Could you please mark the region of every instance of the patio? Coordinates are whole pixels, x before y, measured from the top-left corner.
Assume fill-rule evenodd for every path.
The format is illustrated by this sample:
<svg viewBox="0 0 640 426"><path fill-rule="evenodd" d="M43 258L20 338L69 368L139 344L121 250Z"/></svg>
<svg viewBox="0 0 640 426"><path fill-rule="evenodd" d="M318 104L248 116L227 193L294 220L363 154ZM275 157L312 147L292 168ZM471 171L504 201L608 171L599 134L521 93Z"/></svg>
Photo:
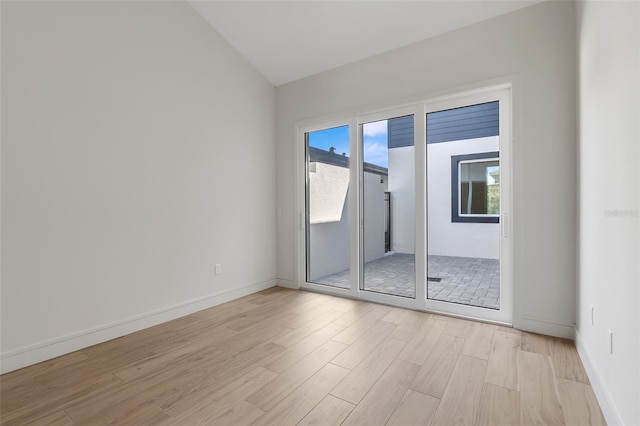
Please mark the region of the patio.
<svg viewBox="0 0 640 426"><path fill-rule="evenodd" d="M499 259L489 259L430 255L428 259L427 297L432 300L436 300L494 309L500 309ZM365 290L411 298L415 297L415 262L414 255L394 253L367 263L364 272ZM338 273L317 279L315 283L342 288L349 288L349 269Z"/></svg>

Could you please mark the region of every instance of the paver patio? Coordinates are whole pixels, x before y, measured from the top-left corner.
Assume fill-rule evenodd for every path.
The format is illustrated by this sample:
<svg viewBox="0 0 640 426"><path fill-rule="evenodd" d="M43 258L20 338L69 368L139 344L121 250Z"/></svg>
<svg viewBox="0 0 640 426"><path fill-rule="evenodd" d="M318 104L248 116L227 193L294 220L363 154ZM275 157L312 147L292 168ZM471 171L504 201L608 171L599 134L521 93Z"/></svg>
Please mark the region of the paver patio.
<svg viewBox="0 0 640 426"><path fill-rule="evenodd" d="M429 255L428 260L428 271L427 294L429 299L456 303L493 309L499 309L500 302L499 260L493 259L472 258ZM413 254L407 254L393 253L365 264L364 277L364 289L369 291L413 298L415 294L415 259ZM342 288L349 288L349 269L314 280L315 283Z"/></svg>

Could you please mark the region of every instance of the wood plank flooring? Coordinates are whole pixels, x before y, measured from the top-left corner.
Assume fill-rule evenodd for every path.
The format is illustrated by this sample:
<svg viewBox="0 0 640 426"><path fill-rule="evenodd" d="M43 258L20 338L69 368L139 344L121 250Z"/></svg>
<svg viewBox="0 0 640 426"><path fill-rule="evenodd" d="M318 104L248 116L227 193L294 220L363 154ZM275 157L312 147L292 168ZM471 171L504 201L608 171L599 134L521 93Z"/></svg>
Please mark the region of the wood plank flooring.
<svg viewBox="0 0 640 426"><path fill-rule="evenodd" d="M89 424L148 425L413 425L604 425L605 423L573 342L476 322L276 287L207 310L42 363L0 376L0 425L85 425Z"/></svg>

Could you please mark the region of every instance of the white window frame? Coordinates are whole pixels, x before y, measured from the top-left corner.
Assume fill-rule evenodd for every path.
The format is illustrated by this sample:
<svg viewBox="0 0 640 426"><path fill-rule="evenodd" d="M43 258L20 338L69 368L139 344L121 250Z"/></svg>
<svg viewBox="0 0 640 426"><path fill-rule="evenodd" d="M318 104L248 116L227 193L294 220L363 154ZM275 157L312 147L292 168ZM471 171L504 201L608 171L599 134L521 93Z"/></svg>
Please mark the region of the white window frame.
<svg viewBox="0 0 640 426"><path fill-rule="evenodd" d="M461 217L497 217L501 216L498 214L482 213L478 214L468 213L462 213L462 195L461 186L462 182L461 175L461 168L464 164L481 163L497 161L499 165L499 157L495 157L491 158L471 160L462 160L458 162L458 215Z"/></svg>

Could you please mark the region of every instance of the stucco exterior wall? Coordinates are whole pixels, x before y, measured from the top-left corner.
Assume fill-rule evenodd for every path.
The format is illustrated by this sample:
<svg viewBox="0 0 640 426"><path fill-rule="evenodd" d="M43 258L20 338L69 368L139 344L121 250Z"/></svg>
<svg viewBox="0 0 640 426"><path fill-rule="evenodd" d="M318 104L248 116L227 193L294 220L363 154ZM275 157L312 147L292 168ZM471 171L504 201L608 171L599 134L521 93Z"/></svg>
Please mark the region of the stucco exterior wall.
<svg viewBox="0 0 640 426"><path fill-rule="evenodd" d="M451 222L451 198L452 194L451 175L451 156L458 155L499 151L499 140L497 136L492 137L428 144L427 148L428 176L428 254L434 255L499 259L500 225L495 223L471 223Z"/></svg>

